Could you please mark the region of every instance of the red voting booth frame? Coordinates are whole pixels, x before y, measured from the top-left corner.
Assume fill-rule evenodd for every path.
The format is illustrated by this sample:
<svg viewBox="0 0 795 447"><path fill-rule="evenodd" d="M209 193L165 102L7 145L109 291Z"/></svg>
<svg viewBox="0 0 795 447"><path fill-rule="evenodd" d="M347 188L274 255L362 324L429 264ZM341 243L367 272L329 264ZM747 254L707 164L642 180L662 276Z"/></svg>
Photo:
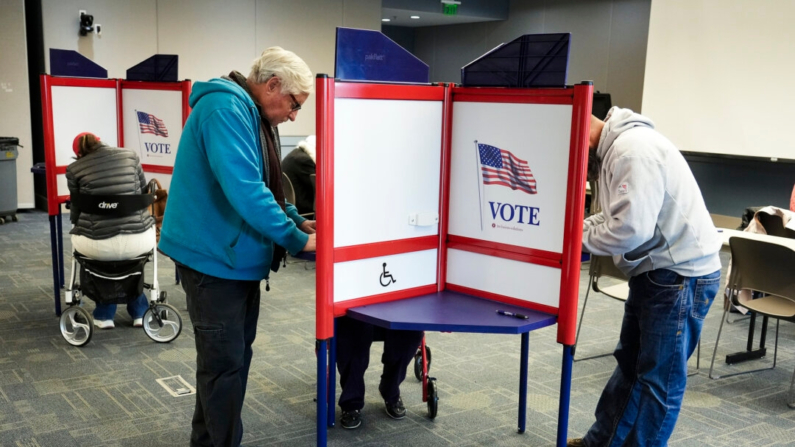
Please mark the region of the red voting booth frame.
<svg viewBox="0 0 795 447"><path fill-rule="evenodd" d="M335 358L334 318L345 314L349 308L404 299L445 290L454 291L550 314L557 317L557 339L564 347L558 444L565 446L571 374L572 347L575 343L587 161L593 85L589 82L563 89L518 89L352 83L340 82L320 74L317 79L317 103L316 116L318 151L316 204L318 239L317 253L316 330L318 357L318 445L326 445L326 428L333 425L334 387L333 363L327 368L326 349L331 348L331 358ZM514 103L572 105L569 164L562 252L556 253L448 234L452 137L453 102ZM441 157L439 235L334 248L334 102L338 98L391 100L442 101ZM446 277L448 248L466 251L561 269L559 307L553 307L448 283ZM419 251L438 248L438 260L435 284L334 303L334 263Z"/></svg>
<svg viewBox="0 0 795 447"><path fill-rule="evenodd" d="M45 158L45 174L47 189L47 197L52 253L55 312L58 317L61 313L60 298L60 290L64 285L63 237L62 230L61 205L70 200L69 195L58 195L57 176L65 174L67 165L56 165L55 139L52 94L52 87L75 87L115 89L116 99L118 147L124 147L123 93L124 89L175 91L182 92L182 125L184 126L190 112L188 100L191 89L191 81L169 82L155 82L127 81L119 79L101 79L58 77L44 74L40 76ZM153 165L142 165L144 172L169 174L173 173L173 167Z"/></svg>

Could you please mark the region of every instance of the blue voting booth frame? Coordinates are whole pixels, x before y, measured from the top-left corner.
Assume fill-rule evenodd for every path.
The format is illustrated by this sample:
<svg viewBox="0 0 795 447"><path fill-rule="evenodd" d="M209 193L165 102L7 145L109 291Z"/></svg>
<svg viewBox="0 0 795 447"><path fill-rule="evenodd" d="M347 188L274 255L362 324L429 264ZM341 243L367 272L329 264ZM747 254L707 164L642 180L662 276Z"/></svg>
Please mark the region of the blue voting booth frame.
<svg viewBox="0 0 795 447"><path fill-rule="evenodd" d="M317 80L317 128L318 136L317 213L319 238L317 256L317 415L318 445L326 445L329 427L334 427L336 390L334 318L344 315L386 328L454 332L497 333L521 334L521 350L518 431L524 433L526 417L527 367L530 331L557 324L559 343L563 344L560 400L557 445L565 445L566 439L580 267L581 242L589 125L593 85L589 82L563 89L490 89L342 82L320 75ZM449 197L452 108L454 100L490 103L512 103L572 105L571 132L567 178L565 235L563 252L554 253L465 238L447 233ZM439 234L435 236L346 247L334 247L334 109L335 99L442 101L442 174ZM559 306L553 307L452 284L446 280L446 254L448 249L462 250L561 269ZM437 283L426 286L339 302L334 301L334 264L423 250L439 249ZM528 315L528 320L507 318L494 314L498 304L501 309Z"/></svg>
<svg viewBox="0 0 795 447"><path fill-rule="evenodd" d="M555 57L554 63L541 62L541 70L530 70L524 79L529 82L543 78L543 86L556 88L463 88L450 85L428 85L427 73L411 72L425 64L388 64L386 54L402 54L387 45L398 46L374 31L337 29L336 79L318 74L316 119L318 139L318 164L316 185L318 241L317 256L316 348L317 356L317 445L326 446L329 427L335 425L336 367L335 317L344 315L388 329L486 333L521 334L518 432L526 430L527 367L530 331L558 324L558 342L563 345L557 445L566 445L581 256L581 245L589 132L593 85L587 81L571 88L563 86L567 69L569 35L553 36L554 43L537 46L538 51ZM571 132L569 144L566 178L563 248L559 253L449 234L451 172L452 118L454 101L499 104L571 105ZM335 182L335 125L335 103L337 99L372 100L442 101L439 220L437 235L340 247L335 246ZM448 282L448 250L456 250L560 269L560 294L556 307ZM437 249L436 280L433 284L335 302L335 266L342 263ZM539 36L522 36L518 62L524 67L535 50L528 50L528 42L547 39ZM507 318L494 312L495 306L505 311L527 315L526 319ZM478 60L476 65L489 64L489 57L501 57L493 51ZM427 375L423 372L423 400L427 401ZM550 78L543 73L545 67L558 72ZM410 66L401 79L400 72L404 66ZM496 53L513 50L509 46Z"/></svg>
<svg viewBox="0 0 795 447"><path fill-rule="evenodd" d="M117 140L107 142L124 148L123 90L173 91L181 93L182 121L178 124L183 127L190 111L188 100L191 89L191 81L187 80L178 82L144 82L115 79L100 79L76 77L61 77L43 74L40 77L45 160L44 166L38 165L31 169L32 173L45 176L47 187L47 198L52 258L54 310L57 317L61 315L61 290L65 284L65 268L63 248L63 219L61 206L70 202L70 195L58 194L58 176L66 173L66 165L57 163L56 145L63 145L64 141L56 141L55 122L59 119L54 112L55 108L53 93L53 88L66 87L84 89L106 89L115 91L116 127ZM149 173L171 174L173 167L142 164L143 170Z"/></svg>

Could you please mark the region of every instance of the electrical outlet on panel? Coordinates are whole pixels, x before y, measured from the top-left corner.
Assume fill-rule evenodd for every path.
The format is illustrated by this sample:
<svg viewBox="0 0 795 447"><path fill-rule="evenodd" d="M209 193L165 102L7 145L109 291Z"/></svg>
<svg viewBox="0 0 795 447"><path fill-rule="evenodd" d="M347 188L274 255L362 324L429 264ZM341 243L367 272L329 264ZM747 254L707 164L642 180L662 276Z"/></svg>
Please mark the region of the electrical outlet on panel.
<svg viewBox="0 0 795 447"><path fill-rule="evenodd" d="M79 10L78 17L79 20L83 17L81 16L87 13L87 10Z"/></svg>
<svg viewBox="0 0 795 447"><path fill-rule="evenodd" d="M429 226L437 224L439 220L438 213L413 213L409 215L409 225L416 226Z"/></svg>

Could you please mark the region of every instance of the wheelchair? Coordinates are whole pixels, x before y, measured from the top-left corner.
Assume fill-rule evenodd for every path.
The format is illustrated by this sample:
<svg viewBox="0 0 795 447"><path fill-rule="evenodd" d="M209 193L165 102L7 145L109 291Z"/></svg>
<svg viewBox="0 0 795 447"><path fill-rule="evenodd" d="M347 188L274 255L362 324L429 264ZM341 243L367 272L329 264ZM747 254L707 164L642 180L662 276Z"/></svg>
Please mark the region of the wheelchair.
<svg viewBox="0 0 795 447"><path fill-rule="evenodd" d="M66 307L60 318L60 331L66 342L73 346L81 347L90 342L94 331L93 316L80 305L84 296L98 303L109 304L125 304L138 298L146 288L149 293L149 306L143 317L143 330L148 337L157 343L168 343L174 340L180 335L183 325L181 316L177 309L167 303L167 292L159 290L157 275L157 249L128 260L112 261L101 261L92 259L76 251L73 252L72 266L65 294ZM136 195L92 195L76 194L71 197L72 202L84 212L114 216L124 216L148 207L154 200L154 189L150 183L148 189L151 193ZM151 283L144 282L145 264L153 260L153 279ZM108 207L109 203L116 206Z"/></svg>

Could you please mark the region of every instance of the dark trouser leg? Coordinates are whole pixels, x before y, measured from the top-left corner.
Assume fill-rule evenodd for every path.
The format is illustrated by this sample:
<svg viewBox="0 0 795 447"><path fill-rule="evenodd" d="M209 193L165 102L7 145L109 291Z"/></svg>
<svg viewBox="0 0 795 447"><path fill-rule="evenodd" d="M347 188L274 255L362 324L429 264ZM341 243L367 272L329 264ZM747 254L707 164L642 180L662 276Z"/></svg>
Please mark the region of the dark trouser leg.
<svg viewBox="0 0 795 447"><path fill-rule="evenodd" d="M179 271L190 317L193 325L197 353L196 402L192 425L191 446L238 446L242 437L242 426L241 415L248 373L252 354L251 345L255 339L260 297L259 281L243 281L227 280L200 273L180 265Z"/></svg>
<svg viewBox="0 0 795 447"><path fill-rule="evenodd" d="M382 397L386 402L393 403L400 397L400 391L399 387L406 377L407 368L412 361L422 340L424 333L421 331L387 330L384 345L384 352L382 356L382 362L384 366L379 389Z"/></svg>
<svg viewBox="0 0 795 447"><path fill-rule="evenodd" d="M339 406L344 411L361 410L364 405L365 386L364 375L369 363L370 348L373 338L373 325L346 317L339 317L336 324L337 366L340 377L341 394L339 400Z"/></svg>

